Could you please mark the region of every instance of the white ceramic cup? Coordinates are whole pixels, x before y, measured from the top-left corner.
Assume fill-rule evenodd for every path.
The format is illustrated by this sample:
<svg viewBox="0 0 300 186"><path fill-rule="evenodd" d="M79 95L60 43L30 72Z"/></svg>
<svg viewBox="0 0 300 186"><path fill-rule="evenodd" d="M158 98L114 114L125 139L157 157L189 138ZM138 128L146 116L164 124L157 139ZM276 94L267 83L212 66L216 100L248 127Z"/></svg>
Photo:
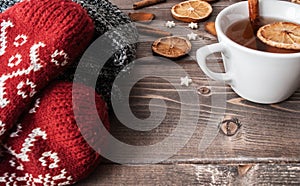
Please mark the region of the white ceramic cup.
<svg viewBox="0 0 300 186"><path fill-rule="evenodd" d="M248 1L243 1L229 6L222 10L217 16L215 24L219 42L217 43L205 46L197 50L197 61L200 67L206 75L215 80L224 81L229 84L236 93L242 97L253 102L268 104L280 102L288 98L299 88L300 82L300 52L287 54L272 53L255 50L242 46L229 39L225 34L227 28L233 23L239 20L248 18ZM300 5L293 3L281 1L268 0L264 0L259 3L260 9L260 15L266 17L271 17L294 22L300 24ZM207 67L206 60L207 56L217 52L221 52L225 70L225 73L217 73L212 71Z"/></svg>

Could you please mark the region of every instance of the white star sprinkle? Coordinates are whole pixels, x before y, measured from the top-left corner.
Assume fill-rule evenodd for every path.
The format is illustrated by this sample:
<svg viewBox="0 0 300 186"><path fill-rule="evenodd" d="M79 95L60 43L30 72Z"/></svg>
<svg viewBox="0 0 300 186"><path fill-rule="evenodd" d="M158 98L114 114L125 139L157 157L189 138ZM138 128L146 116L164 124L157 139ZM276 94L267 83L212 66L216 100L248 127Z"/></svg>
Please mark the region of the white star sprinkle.
<svg viewBox="0 0 300 186"><path fill-rule="evenodd" d="M176 23L175 25L174 21L168 21L167 20L166 27L171 28L175 27Z"/></svg>
<svg viewBox="0 0 300 186"><path fill-rule="evenodd" d="M198 24L196 23L191 22L188 26L189 28L193 29L197 29L198 28Z"/></svg>
<svg viewBox="0 0 300 186"><path fill-rule="evenodd" d="M183 86L184 85L188 87L191 82L192 84L192 79L191 79L187 76L183 77L181 77L181 85Z"/></svg>
<svg viewBox="0 0 300 186"><path fill-rule="evenodd" d="M192 33L187 35L188 39L191 40L196 40L198 35L192 32Z"/></svg>

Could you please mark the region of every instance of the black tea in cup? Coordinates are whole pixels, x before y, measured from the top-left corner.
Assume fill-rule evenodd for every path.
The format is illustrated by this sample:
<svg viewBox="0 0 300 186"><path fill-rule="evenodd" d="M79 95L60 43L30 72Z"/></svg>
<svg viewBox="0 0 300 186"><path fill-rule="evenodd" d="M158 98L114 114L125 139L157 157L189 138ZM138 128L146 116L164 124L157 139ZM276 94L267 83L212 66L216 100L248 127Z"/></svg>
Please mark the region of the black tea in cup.
<svg viewBox="0 0 300 186"><path fill-rule="evenodd" d="M238 21L232 24L227 28L226 33L227 37L234 41L235 42L243 46L253 49L266 52L279 53L293 53L300 52L300 51L287 49L278 48L270 46L260 41L260 39L255 35L250 22L248 18L246 18ZM274 18L262 17L261 16L260 21L261 26L272 23L281 21L285 21L283 20L276 19Z"/></svg>

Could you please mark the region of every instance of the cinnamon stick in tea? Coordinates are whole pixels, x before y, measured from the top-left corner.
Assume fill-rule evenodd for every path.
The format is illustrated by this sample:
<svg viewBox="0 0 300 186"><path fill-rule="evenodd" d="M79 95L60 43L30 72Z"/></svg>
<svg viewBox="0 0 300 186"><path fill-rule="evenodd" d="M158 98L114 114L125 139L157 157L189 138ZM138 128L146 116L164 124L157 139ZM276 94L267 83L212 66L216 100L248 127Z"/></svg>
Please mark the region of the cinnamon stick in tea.
<svg viewBox="0 0 300 186"><path fill-rule="evenodd" d="M259 12L259 0L248 0L249 15L250 25L251 26L249 26L252 31L253 36L254 34L255 40L256 48L262 50L264 50L264 45L261 45L258 38L257 37L256 38L257 32L262 25L261 19ZM250 36L251 38L251 32L249 32ZM244 35L246 32L245 30Z"/></svg>
<svg viewBox="0 0 300 186"><path fill-rule="evenodd" d="M138 9L149 6L160 3L165 2L167 1L165 0L142 0L133 4L133 9Z"/></svg>
<svg viewBox="0 0 300 186"><path fill-rule="evenodd" d="M259 11L259 1L257 0L248 0L249 16L250 22L252 27L255 34L255 36L260 26Z"/></svg>

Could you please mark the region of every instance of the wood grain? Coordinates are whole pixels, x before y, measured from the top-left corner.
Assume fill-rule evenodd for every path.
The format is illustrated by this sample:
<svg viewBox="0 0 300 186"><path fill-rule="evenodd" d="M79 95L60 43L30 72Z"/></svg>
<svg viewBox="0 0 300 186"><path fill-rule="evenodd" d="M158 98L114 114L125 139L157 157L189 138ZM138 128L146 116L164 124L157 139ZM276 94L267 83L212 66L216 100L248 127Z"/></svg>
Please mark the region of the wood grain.
<svg viewBox="0 0 300 186"><path fill-rule="evenodd" d="M149 106L160 107L162 105L153 105L150 100L159 99L165 102L167 107L167 112L162 123L156 128L147 132L136 131L128 128L115 117L114 113L111 113L112 135L116 138L125 143L138 146L158 143L170 135L178 125L181 112L194 113L199 113L199 116L190 114L190 121L197 121L197 127L187 144L172 157L156 165L149 165L141 163L128 166L115 164L106 159L91 176L77 185L291 185L300 185L300 137L300 89L288 100L281 103L269 105L256 104L245 100L239 97L225 84L213 81L203 74L195 60L195 53L198 48L205 45L217 42L217 38L204 31L204 22L200 22L198 30L194 30L200 36L198 40L193 42L193 48L189 56L173 61L183 69L193 81L190 87L181 86L178 90L168 80L180 86L180 78L178 69L170 66L167 73L162 73L161 78L153 77L153 72L160 70L157 64L162 63L158 57L153 60L151 65L147 64L139 73L149 76L136 83L130 94L130 104L131 110L137 118L144 119L150 117ZM146 25L154 28L165 29L163 25L167 20L175 20L171 17L170 8L181 0L168 0L167 2L142 9L141 11L155 13L156 21ZM147 57L152 57L151 44L157 38L142 36L141 41L138 45L138 58L147 60ZM180 100L179 93L192 92L198 95L199 106L187 111L181 109L181 104L187 104ZM222 121L231 119L240 123L238 131L232 136L227 135L218 128ZM208 65L212 70L219 72L224 71L220 54L209 56ZM229 0L223 0L212 3L214 10L212 16L206 21L214 21L216 16L223 8L237 1ZM131 7L135 0L111 0L116 4L126 13L134 11ZM210 143L204 151L199 146L207 136L203 135L208 131L212 134ZM179 27L187 28L185 23L176 22ZM188 134L183 131L179 137L184 137ZM185 131L190 130L187 124ZM158 155L162 152L153 152Z"/></svg>
<svg viewBox="0 0 300 186"><path fill-rule="evenodd" d="M298 92L287 101L280 104L272 105L262 105L249 102L239 97L228 87L216 82L209 82L206 76L200 75L188 69L197 69L197 63L185 61L181 64L193 80L192 86L195 90L199 87L208 86L212 89L209 96L198 95L201 104L198 109L200 116L197 129L191 140L186 145L182 150L167 162L179 162L183 163L192 160L196 163L211 161L218 162L229 162L234 160L242 162L259 160L265 162L270 160L279 162L284 160L291 161L299 160L300 146L296 144L300 143L299 134L300 130L299 125L299 108L287 106L297 100ZM180 106L181 102L174 88L167 82L161 79L155 78L148 78L139 82L132 91L131 98L131 107L136 116L142 118L147 118L150 114L148 108L149 100L154 99L158 97L166 102L168 111L164 121L157 130L146 132L141 132L133 131L116 122L116 127L113 134L119 139L128 143L137 145L146 144L152 144L158 142L167 137L178 123L178 113L181 113ZM215 129L216 137L208 149L203 153L199 151L198 146L202 138L204 130L208 127L208 122L211 121L210 115L216 115L224 118L229 116L238 119L242 125L236 135L229 137L225 135L218 130ZM213 97L224 93L226 97L225 108L214 109L211 102ZM151 75L151 71L156 70L156 65L147 66L147 70L140 73ZM178 83L180 83L178 76L170 76L169 79L178 79ZM188 91L192 87L186 88L182 87L182 91ZM221 121L213 121L218 125ZM198 119L191 116L191 120ZM173 72L176 69L169 69ZM225 112L222 117L222 110Z"/></svg>
<svg viewBox="0 0 300 186"><path fill-rule="evenodd" d="M228 185L232 186L241 185L300 185L300 164L275 164L271 163L269 164L255 164L242 175L239 174L239 169L245 165L233 164L227 165L217 164L219 165L211 164L207 165L191 164L161 165L146 165L132 166L110 165L101 166L87 179L77 184L77 186L82 186L87 185L91 186L100 185L143 185L147 186L158 185L209 185Z"/></svg>

